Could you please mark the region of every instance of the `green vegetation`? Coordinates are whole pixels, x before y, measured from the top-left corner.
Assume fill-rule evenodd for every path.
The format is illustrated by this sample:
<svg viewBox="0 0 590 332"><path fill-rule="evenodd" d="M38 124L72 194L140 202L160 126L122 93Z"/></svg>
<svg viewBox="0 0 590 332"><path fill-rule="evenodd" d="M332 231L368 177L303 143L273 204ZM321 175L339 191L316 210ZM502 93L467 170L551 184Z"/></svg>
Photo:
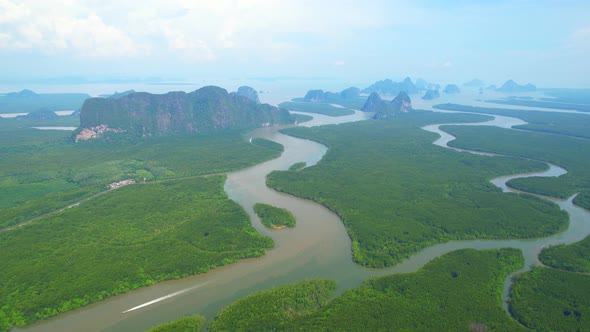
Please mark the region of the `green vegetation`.
<svg viewBox="0 0 590 332"><path fill-rule="evenodd" d="M0 96L0 113L27 113L36 111L40 109L46 109L50 111L58 111L79 109L85 100L90 97L89 95L80 93L45 94L37 94L28 90L24 90L17 93L9 93L3 96Z"/></svg>
<svg viewBox="0 0 590 332"><path fill-rule="evenodd" d="M590 89L544 89L543 91L554 98L539 98L547 101L553 101L567 103L577 103L581 104L590 105Z"/></svg>
<svg viewBox="0 0 590 332"><path fill-rule="evenodd" d="M11 121L0 121L0 214L0 228L9 226L60 208L96 193L107 189L107 184L129 178L139 181L148 180L158 180L224 172L249 166L280 155L281 145L263 140L257 140L251 144L237 131L230 131L145 139L135 143L94 142L72 143L70 132L60 131L46 131L19 127L18 122L11 119Z"/></svg>
<svg viewBox="0 0 590 332"><path fill-rule="evenodd" d="M292 213L286 209L282 208L275 207L271 205L260 203L256 203L254 206L254 210L256 214L260 217L262 224L268 228L279 229L284 227L288 227L293 228L296 224L296 220Z"/></svg>
<svg viewBox="0 0 590 332"><path fill-rule="evenodd" d="M24 326L38 319L50 317L123 292L162 281L205 272L212 268L231 263L239 259L264 255L265 249L273 246L272 240L259 234L251 225L248 216L238 204L228 199L223 187L225 176L210 176L171 181L125 186L20 228L0 233L0 250L2 257L0 264L0 310L1 326Z"/></svg>
<svg viewBox="0 0 590 332"><path fill-rule="evenodd" d="M517 249L501 249L487 251L465 250L456 251L433 260L417 272L409 274L392 275L369 280L357 288L348 291L311 315L293 320L286 325L284 330L311 331L492 331L520 331L525 329L509 317L502 308L501 297L503 282L510 273L523 265L523 257Z"/></svg>
<svg viewBox="0 0 590 332"><path fill-rule="evenodd" d="M531 238L549 236L567 227L567 216L556 205L528 195L506 194L488 182L492 178L500 175L544 169L546 165L517 158L480 156L437 147L432 144L436 136L419 128L429 123L468 121L474 122L486 118L475 115L417 112L400 115L391 121L370 121L332 126L309 128L298 127L284 130L286 134L318 141L330 148L318 165L298 171L272 172L267 179L268 185L274 189L319 202L340 215L353 242L353 259L362 265L376 267L391 266L417 251L430 245L456 239L495 238Z"/></svg>
<svg viewBox="0 0 590 332"><path fill-rule="evenodd" d="M545 100L541 101L537 100L519 99L513 98L506 99L486 100L486 102L507 105L525 106L532 107L537 107L554 109L577 110L583 112L590 112L590 104L576 104L572 103L555 101Z"/></svg>
<svg viewBox="0 0 590 332"><path fill-rule="evenodd" d="M560 113L537 111L516 110L493 108L487 108L453 104L442 104L433 106L433 108L439 109L492 114L519 118L529 123L521 126L517 126L514 128L543 132L559 134L584 138L590 138L590 116L582 114Z"/></svg>
<svg viewBox="0 0 590 332"><path fill-rule="evenodd" d="M297 171L302 169L306 167L306 162L299 162L290 166L289 169L291 171Z"/></svg>
<svg viewBox="0 0 590 332"><path fill-rule="evenodd" d="M185 317L181 318L172 322L166 323L158 326L149 330L148 332L197 332L201 331L206 324L206 321L204 317L200 315L193 315L195 316Z"/></svg>
<svg viewBox="0 0 590 332"><path fill-rule="evenodd" d="M314 280L282 287L248 296L223 309L210 326L210 331L444 331L522 331L526 329L510 318L502 308L501 298L503 283L509 274L523 265L523 257L516 248L484 251L460 250L435 259L415 273L394 275L371 279L325 304L325 300L335 286L328 281Z"/></svg>
<svg viewBox="0 0 590 332"><path fill-rule="evenodd" d="M291 116L297 123L301 123L305 122L310 121L314 118L311 116L300 114L291 114Z"/></svg>
<svg viewBox="0 0 590 332"><path fill-rule="evenodd" d="M296 319L305 319L309 314L325 305L336 287L336 283L332 280L315 279L303 281L293 284L281 286L253 294L237 301L221 310L209 326L209 331L273 331L280 330L289 322ZM310 331L314 329L306 329Z"/></svg>
<svg viewBox="0 0 590 332"><path fill-rule="evenodd" d="M353 110L346 108L336 107L326 103L306 102L284 102L278 105L279 107L287 110L292 111L321 114L331 116L341 116L354 114Z"/></svg>
<svg viewBox="0 0 590 332"><path fill-rule="evenodd" d="M510 311L517 320L529 328L539 331L587 331L590 326L590 276L547 268L537 267L531 271L518 275L514 281L511 292Z"/></svg>
<svg viewBox="0 0 590 332"><path fill-rule="evenodd" d="M262 138L253 138L252 140L252 144L272 150L280 152L284 152L284 148L281 144Z"/></svg>
<svg viewBox="0 0 590 332"><path fill-rule="evenodd" d="M541 133L525 132L491 127L463 126L445 126L444 129L458 138L449 144L457 147L520 156L526 158L541 160L556 164L568 170L568 174L555 178L546 178L536 177L511 180L508 185L517 189L559 198L566 198L578 192L582 193L574 199L574 203L590 210L590 167L590 154L581 152L590 150L590 141L564 136L560 136Z"/></svg>
<svg viewBox="0 0 590 332"><path fill-rule="evenodd" d="M538 257L544 264L551 267L568 271L590 273L590 236L579 242L568 245L558 245L543 249Z"/></svg>

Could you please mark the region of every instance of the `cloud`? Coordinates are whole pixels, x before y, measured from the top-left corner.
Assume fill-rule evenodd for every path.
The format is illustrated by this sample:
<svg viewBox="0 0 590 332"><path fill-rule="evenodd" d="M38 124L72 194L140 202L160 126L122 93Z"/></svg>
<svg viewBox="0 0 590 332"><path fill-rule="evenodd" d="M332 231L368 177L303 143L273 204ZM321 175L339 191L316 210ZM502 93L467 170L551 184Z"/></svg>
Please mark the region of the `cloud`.
<svg viewBox="0 0 590 332"><path fill-rule="evenodd" d="M385 8L391 8L391 2L382 0L368 0L360 7L356 1L346 0L328 0L319 2L310 0L219 0L215 1L195 0L149 0L141 1L89 0L85 1L62 0L59 5L50 1L26 0L0 0L0 28L3 35L0 40L1 50L27 50L48 54L68 53L84 57L114 57L153 56L162 53L178 54L199 61L210 61L216 59L218 54L232 50L242 50L260 57L280 58L276 52L306 48L305 37L295 42L281 38L287 34L297 34L327 40L335 39L345 31L373 28L392 24L392 17Z"/></svg>
<svg viewBox="0 0 590 332"><path fill-rule="evenodd" d="M567 38L565 47L569 49L578 50L583 51L590 52L590 27L585 27L574 30Z"/></svg>
<svg viewBox="0 0 590 332"><path fill-rule="evenodd" d="M341 60L336 61L334 62L334 66L339 67L345 66L345 62Z"/></svg>

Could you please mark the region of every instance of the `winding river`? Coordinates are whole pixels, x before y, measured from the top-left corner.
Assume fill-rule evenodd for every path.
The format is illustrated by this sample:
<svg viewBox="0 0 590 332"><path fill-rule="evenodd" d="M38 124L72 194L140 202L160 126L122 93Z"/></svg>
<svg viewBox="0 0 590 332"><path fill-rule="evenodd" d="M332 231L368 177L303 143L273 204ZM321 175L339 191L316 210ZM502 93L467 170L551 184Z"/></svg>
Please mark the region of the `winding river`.
<svg viewBox="0 0 590 332"><path fill-rule="evenodd" d="M543 247L555 244L577 242L590 233L590 213L572 204L572 198L566 200L551 199L570 215L570 226L566 231L547 238L531 240L485 240L453 241L428 247L392 268L375 270L362 267L352 262L350 239L340 219L334 214L319 204L270 190L265 185L265 176L273 170L284 170L296 162L305 161L308 166L315 165L327 150L324 145L284 135L275 127L259 129L251 133L251 137L260 137L276 141L286 148L280 157L249 168L230 173L224 187L230 198L241 204L250 216L254 227L260 232L273 238L276 246L263 257L245 260L198 275L179 280L168 281L120 295L46 321L38 322L25 331L142 331L161 323L194 313L200 313L211 319L217 311L235 300L255 291L307 278L323 277L337 280L339 287L337 293L358 285L369 277L394 273L405 273L415 271L436 257L455 250L466 248L484 249L514 247L522 250L525 257L525 270L538 263L538 254ZM277 231L268 231L253 212L253 205L257 202L268 203L292 211L297 219L297 228ZM557 176L565 174L565 170L555 165L550 165L548 171L504 176L491 180L504 191L513 191L504 184L512 178L527 176ZM367 115L357 111L354 115L339 117L315 115L313 120L301 125L310 126L363 120ZM495 125L507 128L524 122L518 119L497 116L492 121L468 125ZM447 148L447 143L455 138L440 129L440 125L431 125L423 128L442 135L434 144ZM506 297L510 283L509 277L504 285Z"/></svg>

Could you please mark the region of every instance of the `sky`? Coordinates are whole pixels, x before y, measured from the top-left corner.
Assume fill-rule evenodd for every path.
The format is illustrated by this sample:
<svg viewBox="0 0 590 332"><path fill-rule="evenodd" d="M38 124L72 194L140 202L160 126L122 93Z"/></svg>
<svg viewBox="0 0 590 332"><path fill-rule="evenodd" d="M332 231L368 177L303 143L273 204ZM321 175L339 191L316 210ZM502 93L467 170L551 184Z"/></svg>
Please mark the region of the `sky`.
<svg viewBox="0 0 590 332"><path fill-rule="evenodd" d="M84 77L92 80L161 77L167 80L274 78L312 78L336 80L359 84L384 79L423 78L431 82L460 84L477 77L489 84L501 84L508 79L544 87L590 88L590 1L491 1L448 0L444 1L349 0L128 0L0 0L0 81L11 82L62 77Z"/></svg>

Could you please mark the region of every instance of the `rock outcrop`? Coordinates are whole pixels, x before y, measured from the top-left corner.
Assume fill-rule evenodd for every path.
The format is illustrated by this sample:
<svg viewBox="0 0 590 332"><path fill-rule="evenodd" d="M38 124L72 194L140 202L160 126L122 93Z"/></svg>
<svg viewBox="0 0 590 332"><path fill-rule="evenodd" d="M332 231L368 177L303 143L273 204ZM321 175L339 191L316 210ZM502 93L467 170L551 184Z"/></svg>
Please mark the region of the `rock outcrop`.
<svg viewBox="0 0 590 332"><path fill-rule="evenodd" d="M505 93L526 92L536 91L536 86L532 84L520 85L513 80L508 80L499 88L496 90Z"/></svg>
<svg viewBox="0 0 590 332"><path fill-rule="evenodd" d="M428 89L425 94L422 98L424 100L430 100L435 99L440 97L440 94L438 89Z"/></svg>
<svg viewBox="0 0 590 332"><path fill-rule="evenodd" d="M158 95L142 92L129 94L119 98L93 98L87 99L82 107L80 115L81 130L107 127L103 133L111 131L123 132L140 137L159 136L181 133L190 133L223 129L246 129L279 124L293 123L293 119L288 112L266 104L257 104L248 98L235 94L230 94L224 89L213 86L207 86L190 93L180 92L174 92ZM95 136L99 137L101 133L97 132Z"/></svg>
<svg viewBox="0 0 590 332"><path fill-rule="evenodd" d="M245 97L258 104L260 104L260 102L259 97L257 92L254 88L247 86L240 86L237 91L237 95Z"/></svg>
<svg viewBox="0 0 590 332"><path fill-rule="evenodd" d="M388 106L386 102L382 100L378 93L374 92L369 95L369 96L363 107L362 106L361 111L366 112L381 112L386 111L386 110Z"/></svg>
<svg viewBox="0 0 590 332"><path fill-rule="evenodd" d="M459 87L457 85L453 84L448 84L445 88L443 92L447 94L456 94L460 93Z"/></svg>
<svg viewBox="0 0 590 332"><path fill-rule="evenodd" d="M484 86L484 82L481 80L477 79L473 79L463 84L463 86L468 87L475 88L479 88Z"/></svg>
<svg viewBox="0 0 590 332"><path fill-rule="evenodd" d="M362 109L362 111L369 112L375 112L374 119L383 119L395 116L395 115L412 111L412 106L411 101L407 93L401 91L389 104L381 99L378 93L374 92L368 98L365 104Z"/></svg>
<svg viewBox="0 0 590 332"><path fill-rule="evenodd" d="M320 90L309 90L304 97L304 102L320 102L337 103L346 100L352 100L360 97L360 89L353 87L345 89L338 93Z"/></svg>
<svg viewBox="0 0 590 332"><path fill-rule="evenodd" d="M368 93L376 92L382 95L396 95L400 92L404 92L408 94L412 94L419 93L421 90L418 88L416 86L409 77L400 82L395 82L390 79L381 80L376 82L361 92Z"/></svg>

